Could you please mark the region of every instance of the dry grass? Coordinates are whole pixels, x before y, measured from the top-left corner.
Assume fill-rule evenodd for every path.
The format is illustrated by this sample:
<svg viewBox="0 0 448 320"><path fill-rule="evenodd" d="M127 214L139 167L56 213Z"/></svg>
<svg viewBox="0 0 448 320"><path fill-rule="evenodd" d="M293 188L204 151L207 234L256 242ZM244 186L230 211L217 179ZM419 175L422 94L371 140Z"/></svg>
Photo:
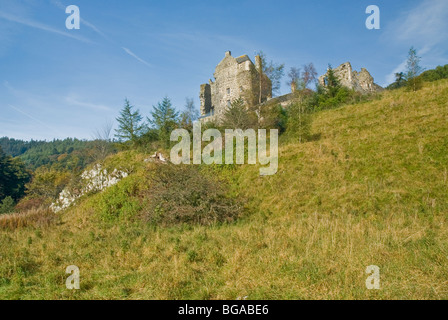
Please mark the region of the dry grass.
<svg viewBox="0 0 448 320"><path fill-rule="evenodd" d="M9 230L13 230L27 227L44 228L48 227L54 224L58 219L58 217L46 207L41 207L39 208L29 209L25 211L17 213L8 214L0 215L0 229Z"/></svg>

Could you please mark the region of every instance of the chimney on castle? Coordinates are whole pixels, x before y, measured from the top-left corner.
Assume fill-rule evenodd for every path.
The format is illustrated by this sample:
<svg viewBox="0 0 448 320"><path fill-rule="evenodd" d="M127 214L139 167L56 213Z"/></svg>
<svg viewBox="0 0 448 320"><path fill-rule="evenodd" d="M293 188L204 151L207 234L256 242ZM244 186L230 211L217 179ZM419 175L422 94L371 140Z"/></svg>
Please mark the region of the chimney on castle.
<svg viewBox="0 0 448 320"><path fill-rule="evenodd" d="M260 55L257 55L255 58L255 66L257 70L258 70L261 75L262 71L262 61Z"/></svg>
<svg viewBox="0 0 448 320"><path fill-rule="evenodd" d="M226 57L232 56L231 55L231 51L226 51L225 56Z"/></svg>

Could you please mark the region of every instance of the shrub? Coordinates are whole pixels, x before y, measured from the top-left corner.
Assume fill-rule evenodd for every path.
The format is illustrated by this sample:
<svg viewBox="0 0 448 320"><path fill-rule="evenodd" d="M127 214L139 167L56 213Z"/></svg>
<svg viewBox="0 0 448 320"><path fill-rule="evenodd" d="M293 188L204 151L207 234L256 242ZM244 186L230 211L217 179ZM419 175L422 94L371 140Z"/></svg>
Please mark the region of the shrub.
<svg viewBox="0 0 448 320"><path fill-rule="evenodd" d="M2 200L2 203L0 203L0 214L12 213L14 211L15 203L12 197L9 196Z"/></svg>
<svg viewBox="0 0 448 320"><path fill-rule="evenodd" d="M146 192L146 197L148 200L147 206L142 213L142 217L145 221L156 224L167 225L173 225L187 223L207 225L211 225L215 223L228 222L232 221L239 216L241 207L237 200L229 196L229 189L227 184L209 175L204 174L198 166L186 166L164 165L159 167L155 174L151 180L149 188Z"/></svg>
<svg viewBox="0 0 448 320"><path fill-rule="evenodd" d="M288 118L288 114L286 110L279 104L268 106L261 108L261 128L266 129L278 129L281 135L286 130Z"/></svg>
<svg viewBox="0 0 448 320"><path fill-rule="evenodd" d="M44 206L46 199L44 198L29 198L27 197L19 201L15 208L16 212L23 212L38 208Z"/></svg>
<svg viewBox="0 0 448 320"><path fill-rule="evenodd" d="M49 169L44 167L40 167L34 173L32 181L26 185L27 190L26 192L30 198L44 198L49 200L47 201L51 201L57 198L59 194L70 181L72 175L67 171L59 171L53 167Z"/></svg>
<svg viewBox="0 0 448 320"><path fill-rule="evenodd" d="M222 123L222 127L231 129L232 128L245 130L251 128L256 128L258 119L256 113L249 110L244 101L240 98L232 102L230 106L226 110L223 116Z"/></svg>
<svg viewBox="0 0 448 320"><path fill-rule="evenodd" d="M138 215L141 209L141 202L138 197L139 189L139 185L137 180L139 176L133 176L122 180L117 184L112 186L100 194L92 200L94 207L102 220L105 221L113 221L119 219L132 217Z"/></svg>

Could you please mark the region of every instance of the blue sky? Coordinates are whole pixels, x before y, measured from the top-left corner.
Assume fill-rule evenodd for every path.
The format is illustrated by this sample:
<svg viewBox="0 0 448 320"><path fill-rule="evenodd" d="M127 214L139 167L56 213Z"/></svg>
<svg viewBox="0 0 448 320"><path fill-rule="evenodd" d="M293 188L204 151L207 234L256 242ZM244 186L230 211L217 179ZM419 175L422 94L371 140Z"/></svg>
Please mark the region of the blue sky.
<svg viewBox="0 0 448 320"><path fill-rule="evenodd" d="M356 0L228 1L69 0L0 0L0 135L23 139L47 139L71 137L91 139L94 131L117 117L126 96L146 117L157 102L168 96L179 110L183 108L186 97L193 97L199 109L199 86L213 76L214 68L224 56L225 51L230 50L235 57L247 53L252 59L256 51L263 50L270 59L285 64L287 69L313 61L320 75L324 73L329 62L335 67L349 60L357 71L363 66L370 71L378 84L385 85L393 81L393 73L403 69L409 48L414 45L422 58L422 65L427 69L448 63L448 0ZM82 20L80 30L67 30L65 24L66 17L65 7L72 4L79 6ZM372 4L379 6L381 13L381 30L369 30L365 27L366 7ZM289 93L285 78L282 82L282 93Z"/></svg>

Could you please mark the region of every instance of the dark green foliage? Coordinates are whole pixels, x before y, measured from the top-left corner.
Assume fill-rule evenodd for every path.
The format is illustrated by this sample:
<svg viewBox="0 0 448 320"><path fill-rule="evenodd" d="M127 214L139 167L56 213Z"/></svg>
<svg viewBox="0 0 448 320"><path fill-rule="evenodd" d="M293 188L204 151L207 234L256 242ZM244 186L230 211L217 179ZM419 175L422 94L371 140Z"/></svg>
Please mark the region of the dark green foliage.
<svg viewBox="0 0 448 320"><path fill-rule="evenodd" d="M158 168L149 186L146 198L151 199L147 208L143 210L142 217L148 222L161 225L173 225L186 223L208 225L225 222L230 222L237 218L241 213L242 206L233 198L229 196L229 186L223 181L219 181L211 175L203 173L199 166L183 165L178 166L172 165L163 165Z"/></svg>
<svg viewBox="0 0 448 320"><path fill-rule="evenodd" d="M245 130L251 128L255 129L257 125L257 117L255 112L249 110L241 98L232 102L230 107L224 113L222 121L222 125L224 128L239 129Z"/></svg>
<svg viewBox="0 0 448 320"><path fill-rule="evenodd" d="M171 132L177 128L178 128L179 117L178 113L172 105L171 100L166 96L161 103L159 102L157 106L153 106L153 110L151 113L151 118L148 118L148 122L150 123L152 127L157 133L160 141L165 147L169 147L170 139Z"/></svg>
<svg viewBox="0 0 448 320"><path fill-rule="evenodd" d="M14 211L15 203L12 197L8 196L1 201L0 206L0 214L2 214L13 213Z"/></svg>
<svg viewBox="0 0 448 320"><path fill-rule="evenodd" d="M444 79L448 79L448 65L443 66L439 66L434 69L425 71L417 78L417 85L421 85L420 81L426 82L430 82ZM407 86L406 75L402 72L395 74L396 78L395 82L391 84L386 88L390 90L397 89L402 87Z"/></svg>
<svg viewBox="0 0 448 320"><path fill-rule="evenodd" d="M405 74L402 72L398 72L400 73L395 73L395 77L396 79L394 83L391 84L386 88L390 90L397 89L406 86L407 82L405 78Z"/></svg>
<svg viewBox="0 0 448 320"><path fill-rule="evenodd" d="M43 141L37 141L33 140L29 141L16 140L11 138L4 137L0 139L0 145L3 149L5 153L14 157L19 157L26 164L27 168L34 170L41 166L54 167L61 170L65 169L75 171L83 169L94 160L92 149L94 142L69 138L63 140Z"/></svg>
<svg viewBox="0 0 448 320"><path fill-rule="evenodd" d="M341 87L336 90L332 91L331 94L326 93L318 95L318 110L322 110L334 108L339 106L347 102L353 93L354 94L356 93L355 92L345 87Z"/></svg>
<svg viewBox="0 0 448 320"><path fill-rule="evenodd" d="M261 117L262 119L260 127L264 129L278 129L280 134L284 132L287 128L288 114L287 110L283 108L280 104L275 104L277 105L268 106L261 108Z"/></svg>
<svg viewBox="0 0 448 320"><path fill-rule="evenodd" d="M157 143L159 139L159 135L157 130L152 128L148 128L145 133L144 133L138 138L137 143L137 144L139 148L143 148L143 150L147 150L148 146L152 144L157 144Z"/></svg>
<svg viewBox="0 0 448 320"><path fill-rule="evenodd" d="M326 87L325 88L328 97L333 98L337 96L341 87L340 83L336 76L335 77L334 71L331 66L329 64L328 71L326 78L324 79Z"/></svg>
<svg viewBox="0 0 448 320"><path fill-rule="evenodd" d="M444 66L439 66L432 70L429 70L422 73L421 77L422 77L424 81L429 81L427 82L435 81L443 79L448 79L448 64Z"/></svg>
<svg viewBox="0 0 448 320"><path fill-rule="evenodd" d="M119 127L116 131L115 137L121 142L126 143L126 142L134 146L136 142L141 135L144 131L146 125L142 123L142 117L140 114L139 110L133 111L134 107L130 103L128 99L125 99L125 104L123 108L120 113L120 116L116 119L119 123Z"/></svg>
<svg viewBox="0 0 448 320"><path fill-rule="evenodd" d="M25 189L25 185L30 179L30 173L26 169L24 163L18 158L14 158L4 153L0 146L0 201L7 197L11 197L16 201L20 199L24 195Z"/></svg>
<svg viewBox="0 0 448 320"><path fill-rule="evenodd" d="M355 91L349 89L341 85L332 68L329 64L327 76L324 78L325 83L325 87L318 85L317 87L317 91L311 100L307 100L307 104L313 106L314 111L329 109L337 107L347 102L352 96L356 95Z"/></svg>

